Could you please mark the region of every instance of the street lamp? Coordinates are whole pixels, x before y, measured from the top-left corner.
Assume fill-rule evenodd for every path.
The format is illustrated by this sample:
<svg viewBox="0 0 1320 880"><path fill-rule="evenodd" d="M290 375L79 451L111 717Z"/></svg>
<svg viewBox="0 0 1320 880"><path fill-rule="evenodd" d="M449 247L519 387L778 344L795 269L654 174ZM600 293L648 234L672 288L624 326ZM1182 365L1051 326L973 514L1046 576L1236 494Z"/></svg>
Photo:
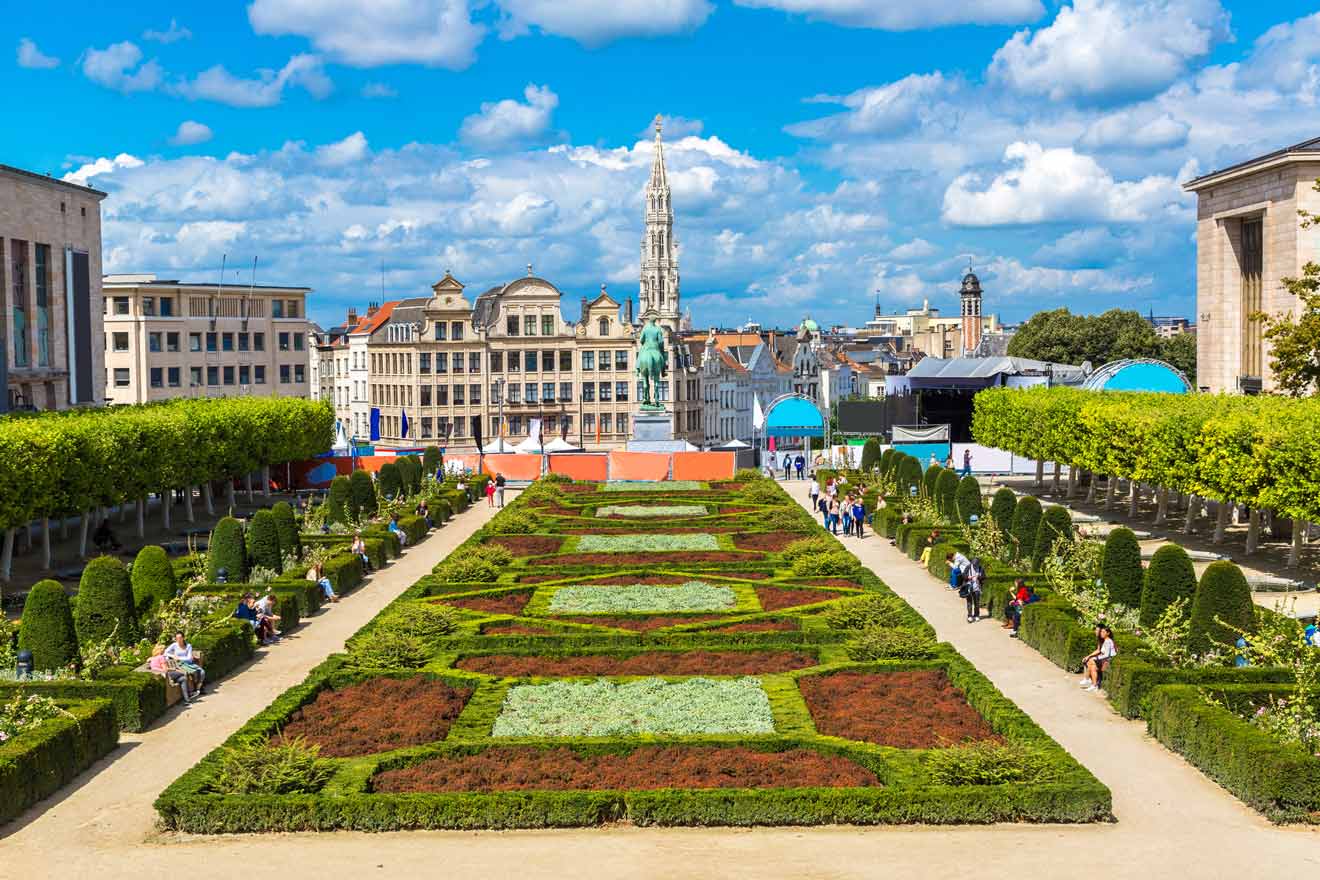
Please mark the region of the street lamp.
<svg viewBox="0 0 1320 880"><path fill-rule="evenodd" d="M498 427L497 438L499 451L503 453L503 430L504 423L503 414L504 400L505 396L504 391L506 380L503 376L496 379L497 397L499 406L498 411Z"/></svg>

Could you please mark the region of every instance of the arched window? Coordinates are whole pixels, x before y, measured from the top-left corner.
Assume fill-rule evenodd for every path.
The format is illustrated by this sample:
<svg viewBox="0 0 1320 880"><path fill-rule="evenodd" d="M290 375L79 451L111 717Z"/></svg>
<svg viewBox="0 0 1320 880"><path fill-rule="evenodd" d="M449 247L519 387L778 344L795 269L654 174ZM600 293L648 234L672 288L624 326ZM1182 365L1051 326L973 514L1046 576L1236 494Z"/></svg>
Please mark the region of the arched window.
<svg viewBox="0 0 1320 880"><path fill-rule="evenodd" d="M599 320L599 335L603 337L608 335L609 331L609 323L607 318L601 317Z"/></svg>

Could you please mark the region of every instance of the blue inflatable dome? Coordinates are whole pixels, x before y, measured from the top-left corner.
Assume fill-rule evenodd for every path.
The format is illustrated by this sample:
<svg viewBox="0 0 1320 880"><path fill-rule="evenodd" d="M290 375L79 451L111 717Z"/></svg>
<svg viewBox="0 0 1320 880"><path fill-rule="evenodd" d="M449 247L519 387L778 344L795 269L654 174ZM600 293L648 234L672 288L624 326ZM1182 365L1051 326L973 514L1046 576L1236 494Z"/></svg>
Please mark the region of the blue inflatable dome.
<svg viewBox="0 0 1320 880"><path fill-rule="evenodd" d="M1108 363L1091 373L1083 382L1082 388L1089 390L1155 392L1182 394L1193 391L1192 385L1183 373L1168 363L1154 359L1126 359Z"/></svg>

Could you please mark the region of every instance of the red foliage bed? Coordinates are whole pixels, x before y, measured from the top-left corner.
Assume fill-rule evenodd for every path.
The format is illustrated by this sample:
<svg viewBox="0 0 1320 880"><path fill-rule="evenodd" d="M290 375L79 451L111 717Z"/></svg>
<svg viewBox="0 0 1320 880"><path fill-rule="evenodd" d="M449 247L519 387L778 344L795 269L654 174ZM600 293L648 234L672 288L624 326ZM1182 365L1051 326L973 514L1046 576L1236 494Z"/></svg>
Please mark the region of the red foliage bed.
<svg viewBox="0 0 1320 880"><path fill-rule="evenodd" d="M462 609L493 614L519 614L531 598L531 592L518 592L495 596L449 597L432 600L431 604L443 604Z"/></svg>
<svg viewBox="0 0 1320 880"><path fill-rule="evenodd" d="M800 651L691 651L653 651L626 657L603 654L555 657L512 655L482 655L463 658L455 666L466 671L506 677L553 677L631 675L745 675L778 673L818 665L815 655Z"/></svg>
<svg viewBox="0 0 1320 880"><path fill-rule="evenodd" d="M661 553L574 553L529 560L531 565L554 565L558 566L577 565L655 565L661 560L672 555L684 564L701 562L710 563L761 561L763 554L728 551L670 551Z"/></svg>
<svg viewBox="0 0 1320 880"><path fill-rule="evenodd" d="M773 611L821 602L839 598L847 594L835 591L810 589L799 589L764 586L758 586L755 590L763 610Z"/></svg>
<svg viewBox="0 0 1320 880"><path fill-rule="evenodd" d="M498 544L507 548L516 556L522 557L548 554L557 552L564 540L559 537L535 535L504 535L490 538L489 543Z"/></svg>
<svg viewBox="0 0 1320 880"><path fill-rule="evenodd" d="M282 730L283 737L304 737L321 748L321 754L328 757L352 757L443 740L472 693L472 689L456 689L434 679L418 676L409 679L377 678L336 690L323 690L313 702L296 711Z"/></svg>
<svg viewBox="0 0 1320 880"><path fill-rule="evenodd" d="M966 701L962 692L951 684L944 671L936 669L877 673L847 672L799 678L799 686L817 728L821 734L903 748L931 748L953 745L970 740L992 739L996 736L985 720Z"/></svg>
<svg viewBox="0 0 1320 880"><path fill-rule="evenodd" d="M575 623L614 627L635 631L649 631L655 629L683 624L696 623L719 619L723 615L663 615L639 617L596 615L587 615L556 618Z"/></svg>

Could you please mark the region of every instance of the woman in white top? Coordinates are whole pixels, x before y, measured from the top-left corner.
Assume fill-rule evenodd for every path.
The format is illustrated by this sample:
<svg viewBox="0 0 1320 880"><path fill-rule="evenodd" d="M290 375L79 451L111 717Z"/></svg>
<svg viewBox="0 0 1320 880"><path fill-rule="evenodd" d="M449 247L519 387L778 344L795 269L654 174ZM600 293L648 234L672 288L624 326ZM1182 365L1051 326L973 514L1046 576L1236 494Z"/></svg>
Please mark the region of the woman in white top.
<svg viewBox="0 0 1320 880"><path fill-rule="evenodd" d="M1097 627L1097 638L1100 646L1086 660L1085 666L1086 672L1086 682L1085 690L1094 691L1099 689L1104 674L1113 658L1117 653L1113 638L1112 630L1108 625L1102 624Z"/></svg>
<svg viewBox="0 0 1320 880"><path fill-rule="evenodd" d="M193 684L192 691L200 694L205 680L205 671L198 661L199 659L194 653L193 646L186 639L185 634L181 631L176 631L172 642L163 651L164 656L178 662L181 671L191 678Z"/></svg>

